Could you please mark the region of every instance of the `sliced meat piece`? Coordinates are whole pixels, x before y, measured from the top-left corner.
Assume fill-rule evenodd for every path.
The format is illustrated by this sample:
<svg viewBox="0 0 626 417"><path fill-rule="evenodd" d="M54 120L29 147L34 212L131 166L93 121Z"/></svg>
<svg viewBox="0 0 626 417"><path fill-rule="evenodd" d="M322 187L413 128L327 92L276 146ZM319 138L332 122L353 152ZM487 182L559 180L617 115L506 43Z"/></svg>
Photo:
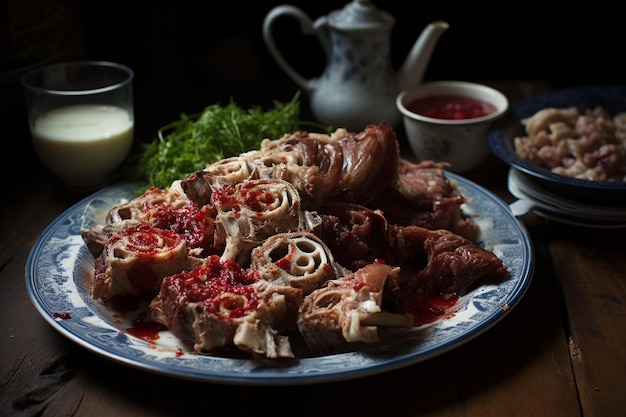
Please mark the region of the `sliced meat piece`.
<svg viewBox="0 0 626 417"><path fill-rule="evenodd" d="M395 133L388 122L383 122L377 125L369 125L363 131L356 134L350 134L340 140L343 154L342 179L334 188L334 194L329 196L338 200L364 204L377 195L382 190L394 184L398 175L399 147Z"/></svg>
<svg viewBox="0 0 626 417"><path fill-rule="evenodd" d="M478 227L472 219L464 216L461 207L466 201L465 197L459 191L456 182L447 177L444 170L447 164L430 161L422 161L418 165L402 158L399 165L397 182L393 186L383 191L374 202L370 203L367 207L381 209L389 223L403 226L412 225L424 227L432 230L441 229L446 229L475 241L479 232Z"/></svg>
<svg viewBox="0 0 626 417"><path fill-rule="evenodd" d="M184 239L172 232L153 228L145 224L140 224L115 233L111 237L106 243L102 252L95 262L94 277L91 287L91 294L94 299L107 299L119 295L138 295L147 290L156 291L160 289L162 278L192 267L196 264L196 260L188 256Z"/></svg>
<svg viewBox="0 0 626 417"><path fill-rule="evenodd" d="M280 285L286 285L301 289L305 295L324 284L328 280L336 278L344 274L343 268L336 264L332 254L324 242L311 233L305 232L296 232L294 233L282 233L270 237L262 244L253 249L252 254L251 268L259 272L262 279Z"/></svg>
<svg viewBox="0 0 626 417"><path fill-rule="evenodd" d="M289 340L283 333L296 327L295 319L297 310L302 300L301 290L287 286L274 285L261 279L258 272L243 269L234 261L221 261L218 255L207 257L201 265L190 271L173 275L164 279L159 293L150 305L153 320L166 325L174 335L192 346L195 353L205 353L235 347L241 350L270 358L293 357Z"/></svg>
<svg viewBox="0 0 626 417"><path fill-rule="evenodd" d="M378 210L371 210L359 204L340 202L329 202L320 209L322 220L321 227L316 230L317 235L324 241L339 263L354 271L367 264L376 261L379 257L389 263L393 264L393 255L390 251L390 228L382 212Z"/></svg>
<svg viewBox="0 0 626 417"><path fill-rule="evenodd" d="M298 329L312 352L316 354L326 354L342 350L351 344L359 342L372 343L379 341L378 330L379 326L410 328L414 322L411 314L384 311L381 307L386 280L396 280L400 269L378 263L372 263L343 278L329 281L325 286L314 291L305 298L298 312Z"/></svg>
<svg viewBox="0 0 626 417"><path fill-rule="evenodd" d="M234 260L245 266L249 265L251 250L269 237L278 233L305 231L305 217L300 204L300 196L292 184L286 181L273 179L259 179L246 181L214 190L212 197L212 202L217 211L216 224L223 239L225 250L222 255L223 260Z"/></svg>
<svg viewBox="0 0 626 417"><path fill-rule="evenodd" d="M220 249L214 247L214 229L213 214L210 207L201 207L189 200L177 182L168 190L159 189L153 187L140 196L127 202L122 203L111 208L107 214L104 225L95 225L90 229L81 230L81 235L94 258L98 257L102 251L106 242L110 239L113 234L129 227L145 224L153 227L172 231L181 235L187 241L187 249L193 251L196 256L207 255Z"/></svg>
<svg viewBox="0 0 626 417"><path fill-rule="evenodd" d="M462 296L478 285L484 283L499 283L509 278L509 273L502 261L492 252L478 246L468 239L447 230L431 230L414 226L398 227L394 234L396 238L394 252L403 254L403 272L398 282L398 289L395 293L399 298L393 302L397 309L410 312L412 307L424 298L435 295L447 295Z"/></svg>
<svg viewBox="0 0 626 417"><path fill-rule="evenodd" d="M292 162L304 166L315 166L317 179L307 181L316 191L307 193L313 196L316 203L331 199L352 202L361 202L366 201L383 189L394 183L397 175L397 167L399 156L399 147L394 130L386 121L376 125L369 125L362 132L352 133L340 128L329 135L297 132L273 141L264 141L260 153L265 154L264 161L271 157L279 161L288 157L279 158L275 156L288 155ZM252 157L259 157L256 152Z"/></svg>

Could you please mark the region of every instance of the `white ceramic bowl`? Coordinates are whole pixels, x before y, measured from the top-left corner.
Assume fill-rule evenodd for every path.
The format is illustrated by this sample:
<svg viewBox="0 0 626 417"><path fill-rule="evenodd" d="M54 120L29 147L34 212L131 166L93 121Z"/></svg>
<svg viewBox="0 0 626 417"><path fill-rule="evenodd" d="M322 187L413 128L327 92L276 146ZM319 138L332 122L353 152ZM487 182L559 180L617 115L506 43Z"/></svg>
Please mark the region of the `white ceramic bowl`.
<svg viewBox="0 0 626 417"><path fill-rule="evenodd" d="M432 160L438 162L446 162L450 164L449 170L458 173L468 172L476 168L483 162L490 152L488 137L492 124L508 110L508 100L502 93L490 87L479 84L461 81L437 81L422 84L416 87L399 93L396 100L396 104L403 117L404 126L410 147L418 160ZM492 104L496 109L490 113L478 117L458 119L445 119L424 116L409 110L410 104L421 97L451 96L477 99Z"/></svg>

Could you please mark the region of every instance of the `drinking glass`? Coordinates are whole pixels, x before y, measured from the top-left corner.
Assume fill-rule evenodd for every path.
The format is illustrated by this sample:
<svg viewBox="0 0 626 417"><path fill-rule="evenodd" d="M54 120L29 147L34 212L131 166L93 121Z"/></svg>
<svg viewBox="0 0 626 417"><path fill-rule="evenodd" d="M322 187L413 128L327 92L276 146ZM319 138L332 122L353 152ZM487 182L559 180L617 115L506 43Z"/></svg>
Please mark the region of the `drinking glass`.
<svg viewBox="0 0 626 417"><path fill-rule="evenodd" d="M98 188L106 184L128 155L133 143L134 120L132 84L135 73L129 67L116 63L101 61L77 61L50 65L33 70L23 75L21 79L25 94L25 99L32 142L38 158L47 169L61 178L68 187L77 189Z"/></svg>

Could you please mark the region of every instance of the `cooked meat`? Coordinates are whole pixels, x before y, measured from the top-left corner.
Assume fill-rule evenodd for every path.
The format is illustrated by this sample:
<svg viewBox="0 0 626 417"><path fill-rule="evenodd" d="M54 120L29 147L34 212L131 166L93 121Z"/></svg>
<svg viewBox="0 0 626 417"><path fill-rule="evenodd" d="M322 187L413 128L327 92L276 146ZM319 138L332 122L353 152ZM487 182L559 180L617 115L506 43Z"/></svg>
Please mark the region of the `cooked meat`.
<svg viewBox="0 0 626 417"><path fill-rule="evenodd" d="M327 282L325 286L312 292L301 304L298 314L298 328L306 343L315 354L326 354L346 348L346 343L350 344L360 342L371 343L379 341L378 330L379 326L409 328L413 323L412 314L383 311L382 304L384 287L387 280L396 280L400 270L381 263L371 263L345 277Z"/></svg>
<svg viewBox="0 0 626 417"><path fill-rule="evenodd" d="M381 214L358 205L335 204L327 207L326 213L323 217L322 227L318 233L327 244L339 263L354 270L377 261L382 261L389 265L398 266L408 272L401 275L406 278L401 289L408 294L424 295L445 294L464 295L480 281L500 282L508 277L508 273L501 260L492 252L481 248L469 239L445 229L432 230L419 226L409 226L389 225Z"/></svg>
<svg viewBox="0 0 626 417"><path fill-rule="evenodd" d="M486 283L497 284L509 278L509 273L502 261L492 252L478 246L464 237L443 229L433 231L416 226L397 227L394 251L405 259L399 262L404 268L398 283L398 290L394 294L398 297L393 303L394 307L409 312L422 300L433 295L449 295L462 296L480 284Z"/></svg>
<svg viewBox="0 0 626 417"><path fill-rule="evenodd" d="M161 285L161 280L165 277L189 268L195 264L195 260L188 256L185 240L177 234L169 231L153 228L145 224L141 224L137 226L127 228L115 233L108 239L100 256L96 259L93 282L91 288L92 297L96 299L102 298L107 299L117 295L125 295L129 294L138 295L147 290L158 291Z"/></svg>
<svg viewBox="0 0 626 417"><path fill-rule="evenodd" d="M479 231L473 220L465 217L460 206L467 201L459 191L455 182L447 178L444 168L448 165L431 161L422 161L418 165L403 159L400 162L397 182L393 187L389 188L375 200L376 208L381 209L390 223L400 225L416 225L431 229L446 229L461 235L471 240L476 241Z"/></svg>
<svg viewBox="0 0 626 417"><path fill-rule="evenodd" d="M251 250L262 243L267 238L277 233L292 232L306 230L305 217L300 204L300 196L292 184L286 181L273 179L262 179L260 180L248 180L214 190L211 200L217 212L215 220L220 233L224 240L225 250L222 255L223 260L227 259L234 260L245 266L249 264Z"/></svg>
<svg viewBox="0 0 626 417"><path fill-rule="evenodd" d="M380 258L389 261L393 258L389 244L391 240L391 231L386 219L381 211L375 211L354 203L331 202L321 208L322 216L322 225L315 231L327 245L336 258L337 262L353 271Z"/></svg>
<svg viewBox="0 0 626 417"><path fill-rule="evenodd" d="M294 233L281 233L270 237L262 244L253 249L252 256L251 268L259 272L262 279L275 284L291 286L302 290L305 295L324 284L328 280L334 279L343 275L345 271L335 263L332 253L323 241L312 234L307 232L296 232Z"/></svg>
<svg viewBox="0 0 626 417"><path fill-rule="evenodd" d="M293 356L288 338L281 333L295 328L296 312L302 300L302 295L300 290L287 286L280 286L261 280L258 273L244 270L234 261L221 261L218 256L214 255L207 258L203 264L190 271L173 275L164 279L159 293L151 304L152 316L154 320L167 326L171 332L184 342L193 346L194 352L199 353L211 352L217 349L233 347L271 358L286 357Z"/></svg>
<svg viewBox="0 0 626 417"><path fill-rule="evenodd" d="M137 295L146 290L158 292L150 305L153 320L165 325L196 353L235 349L270 358L293 357L289 335L298 330L315 353L330 351L355 342L370 343L379 339L379 327L405 327L416 325L415 319L429 295L458 297L483 282L497 283L507 278L509 273L495 254L474 244L480 232L472 219L464 217L462 206L467 200L445 173L446 164L430 161L414 164L400 158L395 134L387 122L353 133L340 128L331 134L291 133L277 140L265 139L259 149L214 163L172 184L168 190L150 189L139 197L110 209L104 225L81 231L85 243L96 260L92 297L105 299L117 295Z"/></svg>

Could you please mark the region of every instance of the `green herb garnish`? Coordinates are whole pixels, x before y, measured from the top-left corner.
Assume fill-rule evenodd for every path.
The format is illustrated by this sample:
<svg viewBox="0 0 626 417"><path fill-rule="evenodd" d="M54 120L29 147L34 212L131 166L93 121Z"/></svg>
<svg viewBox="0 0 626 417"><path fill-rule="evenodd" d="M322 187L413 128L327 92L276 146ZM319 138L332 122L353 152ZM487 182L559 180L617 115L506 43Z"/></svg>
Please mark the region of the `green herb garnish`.
<svg viewBox="0 0 626 417"><path fill-rule="evenodd" d="M199 114L190 116L183 113L180 119L160 128L158 132L158 137L150 143L142 145L142 149L134 165L133 177L147 181L149 185L161 188L168 188L174 180L181 179L213 162L259 148L261 141L266 138L277 139L290 132L309 126L328 132L331 128L300 120L299 91L289 103L275 101L272 109L264 110L258 105L245 110L239 107L232 99L225 107L218 104L208 106Z"/></svg>

